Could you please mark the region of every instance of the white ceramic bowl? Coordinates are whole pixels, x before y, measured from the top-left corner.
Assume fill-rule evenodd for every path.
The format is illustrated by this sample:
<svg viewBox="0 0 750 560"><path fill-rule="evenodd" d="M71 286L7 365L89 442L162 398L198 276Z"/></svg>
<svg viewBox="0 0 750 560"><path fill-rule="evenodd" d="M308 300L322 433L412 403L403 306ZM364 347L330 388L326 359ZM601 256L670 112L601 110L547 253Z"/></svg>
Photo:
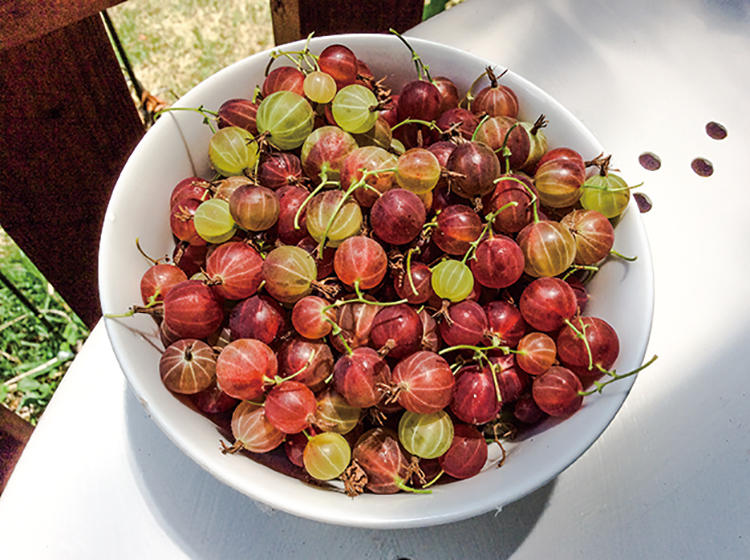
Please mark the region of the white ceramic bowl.
<svg viewBox="0 0 750 560"><path fill-rule="evenodd" d="M581 409L565 421L549 421L523 441L507 445L508 457L502 468L490 467L471 479L435 487L431 495L363 495L352 499L341 493L315 488L262 466L241 455L221 455L217 430L210 421L186 407L164 388L157 370L161 346L155 324L148 316L121 319L106 319L106 326L115 354L130 384L151 417L177 446L219 480L274 508L322 522L372 528L400 528L433 525L465 519L513 502L545 484L578 458L602 433L622 404L633 382L633 377L609 386L602 395L587 396ZM174 111L165 115L150 129L131 156L116 184L104 222L99 255L99 282L102 308L105 313L121 312L140 300L139 281L148 264L135 248L136 237L148 253L157 256L171 254L173 246L168 221L168 201L172 187L182 178L192 175L210 176L206 145L211 133L198 114ZM620 371L629 371L642 363L651 325L653 294L651 259L646 236L636 208L632 204L617 228L615 249L639 259L632 263L616 260L606 263L591 284L591 297L586 314L600 316L613 325L620 337L621 351L615 367ZM590 158L604 150L576 118L547 94L511 71L501 81L515 90L521 102L521 118L532 121L543 112L551 121L546 131L550 147L567 146ZM312 39L311 48L316 54L331 43L344 43L369 65L376 77L387 75L394 92L417 75L408 51L395 36L355 34ZM259 53L218 72L185 95L175 106L217 108L225 99L250 96L256 84L261 84L269 53ZM501 69L499 64L450 47L419 39L409 41L429 66L433 76L449 75L463 92L488 64ZM302 41L284 47L291 51L300 49Z"/></svg>

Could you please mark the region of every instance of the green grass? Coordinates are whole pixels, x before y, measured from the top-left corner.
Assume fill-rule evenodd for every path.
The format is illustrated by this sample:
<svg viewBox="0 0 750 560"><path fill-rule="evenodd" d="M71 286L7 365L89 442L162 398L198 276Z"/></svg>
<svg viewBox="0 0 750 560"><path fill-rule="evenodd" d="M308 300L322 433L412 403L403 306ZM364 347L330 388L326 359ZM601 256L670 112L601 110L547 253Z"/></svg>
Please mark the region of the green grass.
<svg viewBox="0 0 750 560"><path fill-rule="evenodd" d="M33 424L37 421L73 358L88 334L88 330L36 268L4 232L0 228L0 270L5 278L25 296L30 306L25 305L4 283L0 283L0 402Z"/></svg>
<svg viewBox="0 0 750 560"><path fill-rule="evenodd" d="M273 38L269 0L130 0L107 10L137 76L146 90L171 104L195 85L227 65L273 45Z"/></svg>
<svg viewBox="0 0 750 560"><path fill-rule="evenodd" d="M138 78L148 92L171 104L195 85L222 68L254 53L274 46L269 0L130 0L107 10ZM464 0L426 0L423 15L425 19L462 2Z"/></svg>

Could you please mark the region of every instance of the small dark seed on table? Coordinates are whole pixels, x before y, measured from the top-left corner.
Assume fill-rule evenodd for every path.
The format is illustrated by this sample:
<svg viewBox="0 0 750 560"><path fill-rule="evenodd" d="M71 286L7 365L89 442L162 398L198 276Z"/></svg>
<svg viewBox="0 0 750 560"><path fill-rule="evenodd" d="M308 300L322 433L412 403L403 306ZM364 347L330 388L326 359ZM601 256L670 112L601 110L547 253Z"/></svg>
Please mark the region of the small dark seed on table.
<svg viewBox="0 0 750 560"><path fill-rule="evenodd" d="M636 202L641 213L646 213L652 209L652 203L648 196L642 193L634 193L633 196Z"/></svg>
<svg viewBox="0 0 750 560"><path fill-rule="evenodd" d="M638 159L641 166L648 170L653 171L659 169L661 165L661 161L659 157L655 154L651 152L645 152L640 155Z"/></svg>
<svg viewBox="0 0 750 560"><path fill-rule="evenodd" d="M712 175L714 170L713 166L711 162L704 158L695 158L691 163L691 167L696 174L702 177L707 177Z"/></svg>
<svg viewBox="0 0 750 560"><path fill-rule="evenodd" d="M719 140L723 139L727 137L727 131L725 127L719 123L711 121L706 124L705 128L707 135L713 139Z"/></svg>

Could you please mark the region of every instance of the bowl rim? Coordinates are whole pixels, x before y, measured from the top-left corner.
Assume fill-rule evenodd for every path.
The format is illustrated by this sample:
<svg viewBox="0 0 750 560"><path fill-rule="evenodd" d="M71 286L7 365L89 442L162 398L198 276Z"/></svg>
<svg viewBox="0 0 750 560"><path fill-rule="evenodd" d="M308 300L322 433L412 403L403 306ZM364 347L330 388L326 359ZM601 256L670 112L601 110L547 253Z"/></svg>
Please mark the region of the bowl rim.
<svg viewBox="0 0 750 560"><path fill-rule="evenodd" d="M590 437L583 438L565 454L556 458L546 477L535 478L531 484L521 485L506 494L502 500L492 499L493 493L488 491L486 499L468 504L462 503L462 508L440 513L430 513L428 504L423 509L423 515L406 518L384 518L374 515L355 517L345 509L330 508L324 512L316 511L261 488L248 487L245 480L229 466L225 469L215 469L204 460L205 450L172 428L168 419L145 398L148 394L140 380L127 366L128 360L118 342L119 338L115 321L105 317L105 325L113 351L130 387L149 416L172 442L191 459L218 480L248 496L291 514L316 521L345 526L382 529L430 526L467 519L514 502L548 483L579 458L603 433L617 414L635 382L635 377L619 382L620 391L611 394L613 411L606 422L593 431ZM638 364L643 362L651 332L654 310L654 276L652 255L644 225L631 199L628 212L635 215L633 233L647 254L639 254L638 260L648 284L642 307L647 310L648 323L640 333L641 342L636 353ZM109 274L106 248L111 234L108 225L114 213L113 204L122 194L126 187L125 181L131 162L146 138L160 127L158 121L143 137L124 166L113 190L104 220L99 249L99 289L103 311L108 309L104 300L105 286ZM521 75L509 70L508 74L530 91L538 95L566 116L570 124L574 125L576 135L580 135L603 151L602 146L580 120L553 97ZM231 72L251 59L263 59L276 49L291 49L304 45L304 39L255 53L220 70L197 85L184 95L173 106L184 106L184 100L197 92L208 81L225 72ZM500 66L497 62L476 54L434 41L407 36L408 41L418 51L425 46L441 50L451 56L472 57L485 65ZM364 40L398 40L392 35L365 33L348 33L344 34L314 37L310 44L314 47L335 43ZM387 500L404 494L390 496L364 495L357 498L372 501L372 506L378 507L372 498Z"/></svg>

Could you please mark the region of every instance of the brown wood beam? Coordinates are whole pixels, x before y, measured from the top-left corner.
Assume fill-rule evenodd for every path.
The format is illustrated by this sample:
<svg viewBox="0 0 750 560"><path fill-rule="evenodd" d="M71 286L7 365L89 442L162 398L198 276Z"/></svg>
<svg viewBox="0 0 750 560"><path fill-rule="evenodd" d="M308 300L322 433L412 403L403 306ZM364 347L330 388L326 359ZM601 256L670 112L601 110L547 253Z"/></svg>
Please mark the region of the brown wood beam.
<svg viewBox="0 0 750 560"><path fill-rule="evenodd" d="M0 51L0 131L0 223L83 320L91 327L100 316L96 277L98 244L103 215L113 186L125 161L143 133L143 127L99 15L94 15L16 47Z"/></svg>
<svg viewBox="0 0 750 560"><path fill-rule="evenodd" d="M37 38L52 31L65 27L86 17L91 16L124 0L3 0L0 4L0 50L16 46Z"/></svg>
<svg viewBox="0 0 750 560"><path fill-rule="evenodd" d="M33 430L31 425L11 411L0 404L0 494L1 494Z"/></svg>
<svg viewBox="0 0 750 560"><path fill-rule="evenodd" d="M303 38L313 31L318 36L354 32L385 32L392 27L402 32L421 22L424 0L270 0L275 43L281 44Z"/></svg>

